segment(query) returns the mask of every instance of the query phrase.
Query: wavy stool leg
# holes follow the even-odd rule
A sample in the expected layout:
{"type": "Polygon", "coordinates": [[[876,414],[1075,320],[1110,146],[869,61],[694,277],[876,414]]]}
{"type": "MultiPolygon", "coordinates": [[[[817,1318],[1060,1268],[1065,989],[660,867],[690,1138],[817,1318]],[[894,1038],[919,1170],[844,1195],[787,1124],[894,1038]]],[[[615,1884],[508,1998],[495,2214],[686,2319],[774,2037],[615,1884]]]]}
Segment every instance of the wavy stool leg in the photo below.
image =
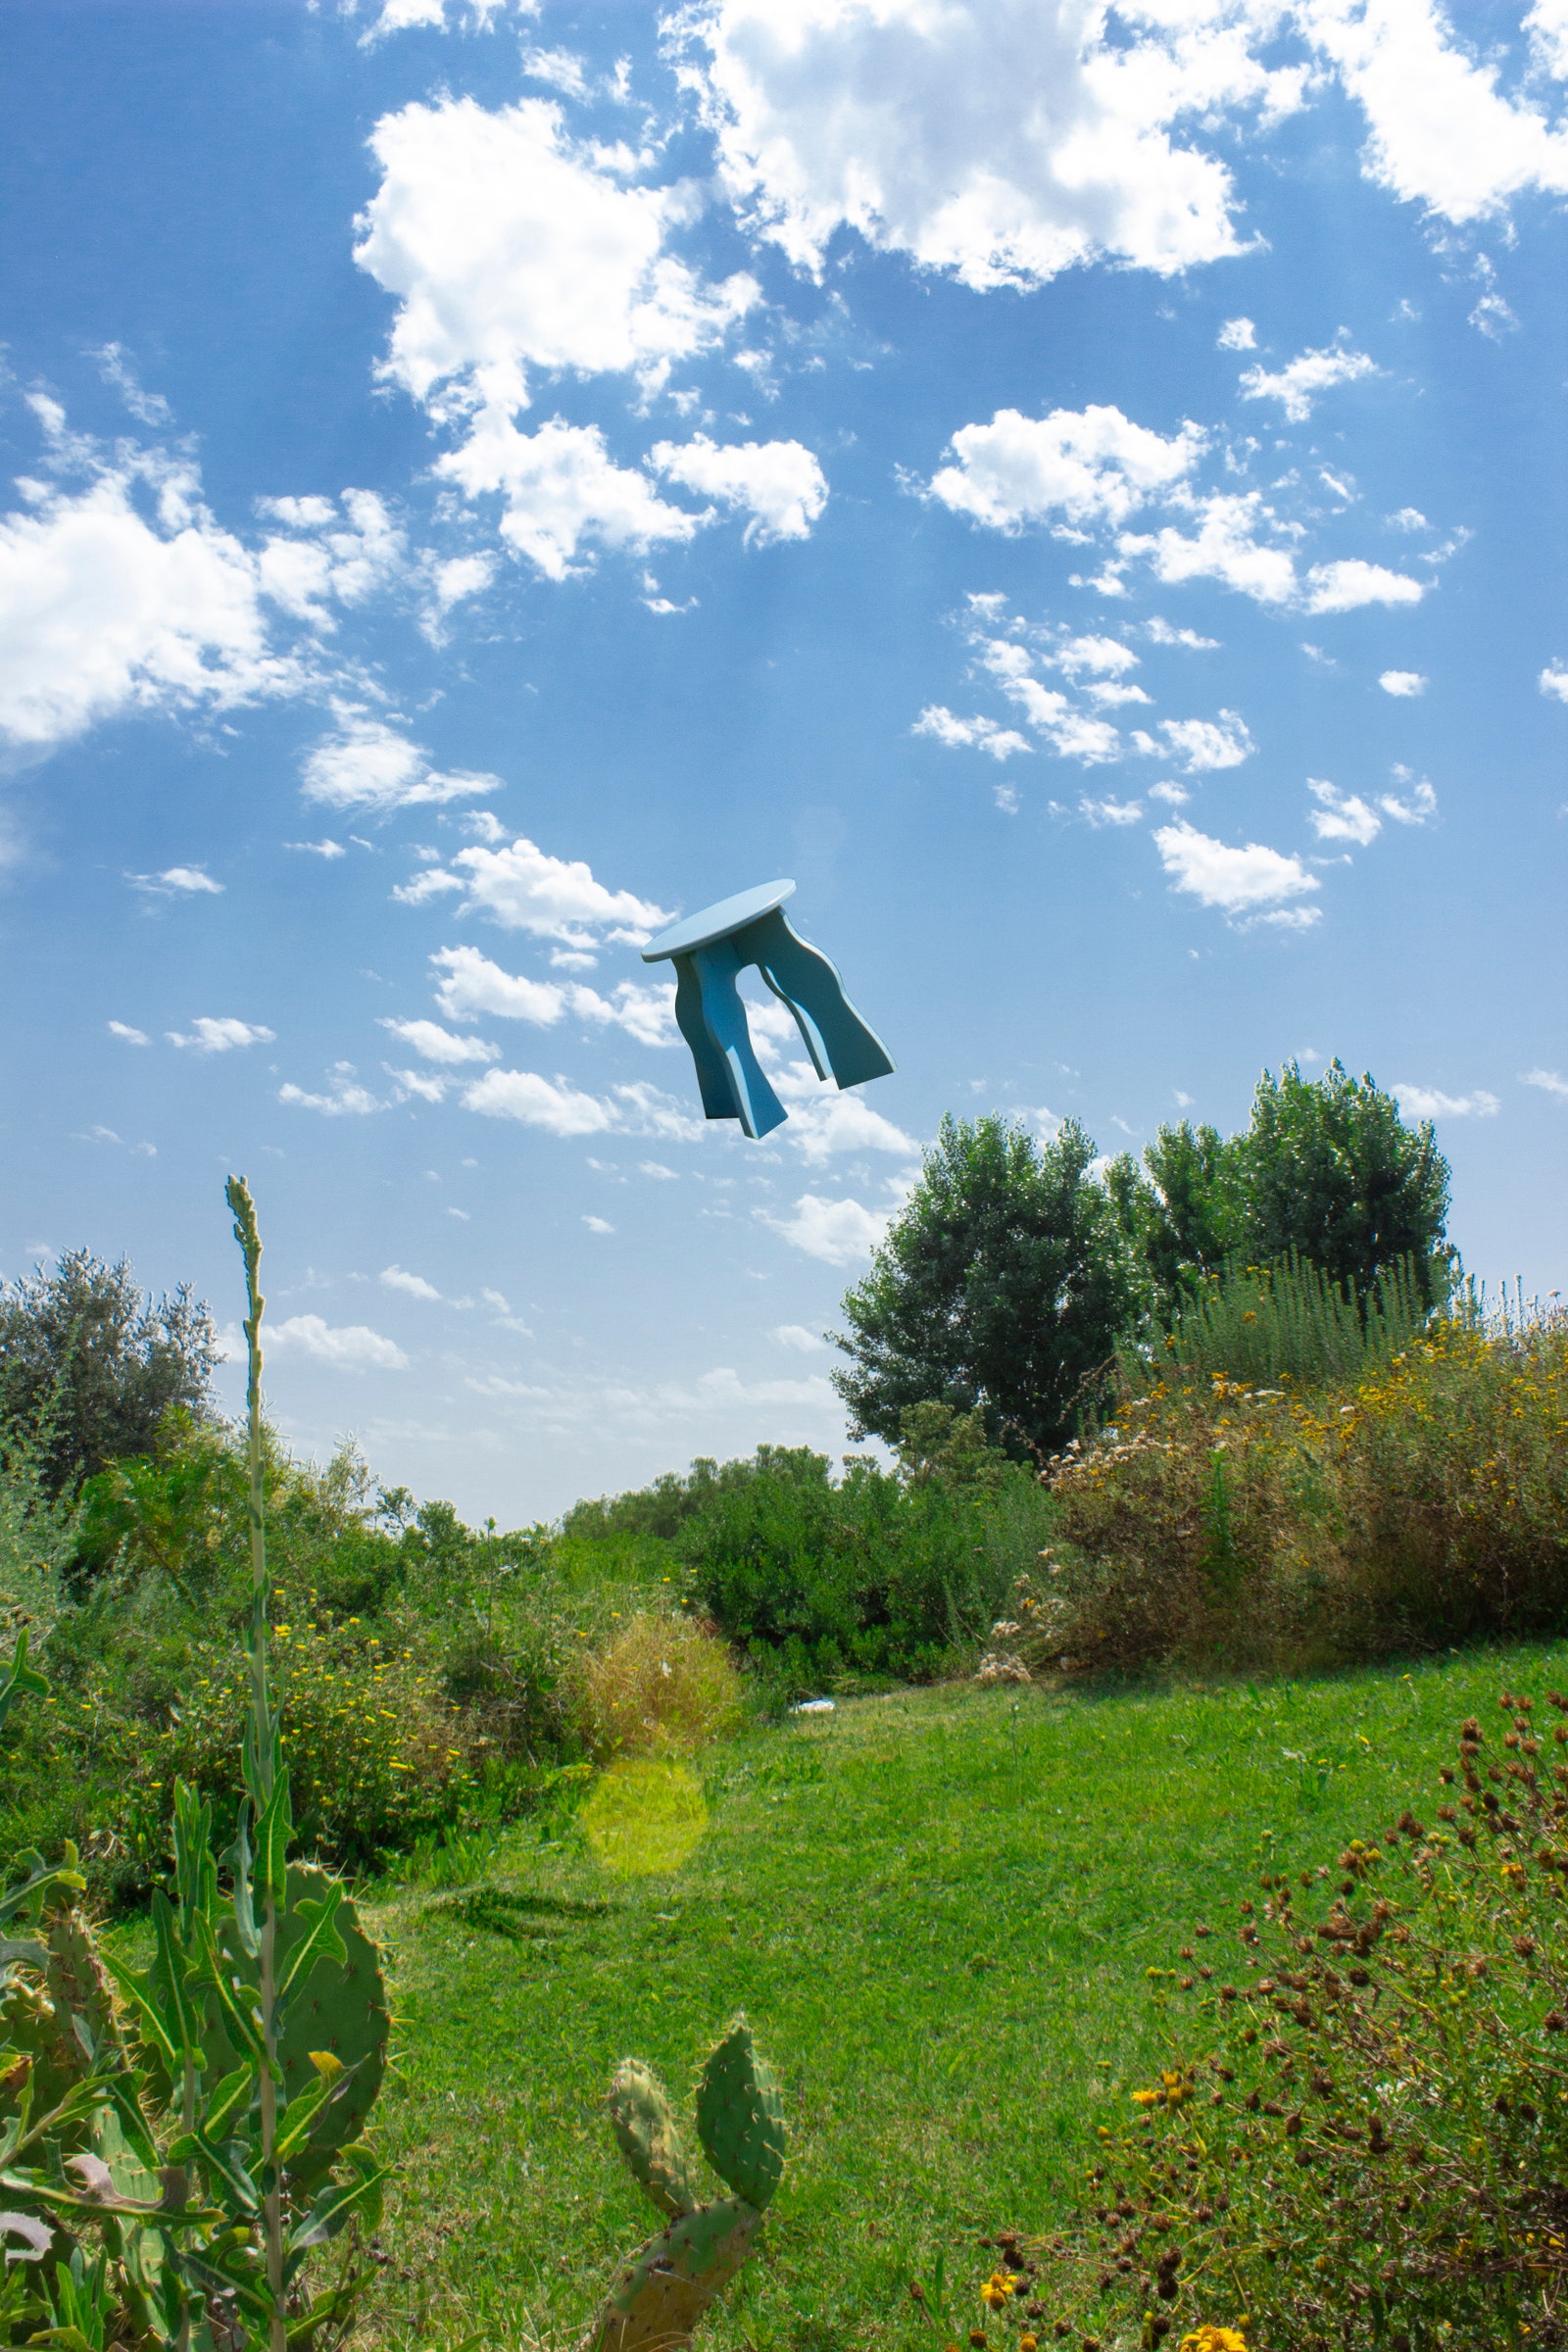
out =
{"type": "Polygon", "coordinates": [[[828,1075],[812,1034],[814,1029],[840,1090],[893,1073],[895,1065],[880,1041],[846,997],[840,975],[830,959],[796,936],[779,909],[748,925],[724,945],[734,949],[739,962],[757,960],[765,982],[794,1013],[820,1078],[828,1075]]]}
{"type": "Polygon", "coordinates": [[[703,1016],[702,983],[689,956],[673,957],[676,976],[675,1019],[692,1054],[705,1114],[710,1120],[742,1117],[727,1062],[710,1038],[703,1016]]]}
{"type": "Polygon", "coordinates": [[[724,939],[694,951],[690,958],[699,980],[702,1019],[712,1050],[722,1058],[736,1109],[718,1115],[738,1115],[746,1135],[756,1141],[785,1121],[787,1114],[760,1065],[749,1033],[745,1007],[736,986],[736,973],[747,958],[736,955],[734,939],[724,939]]]}

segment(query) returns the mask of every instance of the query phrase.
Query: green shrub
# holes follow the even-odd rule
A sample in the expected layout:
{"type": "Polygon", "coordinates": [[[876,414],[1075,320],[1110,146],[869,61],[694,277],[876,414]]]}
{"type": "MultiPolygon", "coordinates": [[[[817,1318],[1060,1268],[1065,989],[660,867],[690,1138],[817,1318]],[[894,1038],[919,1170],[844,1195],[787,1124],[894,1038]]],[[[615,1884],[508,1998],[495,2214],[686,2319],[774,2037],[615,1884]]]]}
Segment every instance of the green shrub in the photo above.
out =
{"type": "Polygon", "coordinates": [[[691,1621],[662,1612],[639,1611],[614,1637],[585,1661],[583,1676],[589,1738],[596,1758],[634,1753],[663,1754],[695,1749],[737,1729],[744,1712],[740,1680],[723,1644],[691,1621]]]}
{"type": "MultiPolygon", "coordinates": [[[[1423,1336],[1434,1312],[1431,1298],[1446,1298],[1449,1283],[1448,1259],[1441,1253],[1422,1268],[1408,1257],[1381,1270],[1370,1293],[1360,1300],[1348,1279],[1341,1285],[1295,1252],[1265,1266],[1232,1265],[1189,1296],[1161,1348],[1153,1350],[1154,1373],[1186,1380],[1221,1375],[1237,1383],[1276,1383],[1284,1378],[1312,1386],[1357,1381],[1423,1336]]],[[[1143,1385],[1144,1367],[1135,1356],[1123,1354],[1123,1369],[1131,1386],[1143,1385]]]]}
{"type": "Polygon", "coordinates": [[[1505,1692],[1499,1745],[1467,1721],[1445,1796],[1423,1822],[1411,1810],[1293,1882],[1269,1871],[1225,1929],[1200,1923],[1167,1968],[1150,1970],[1167,2016],[1172,2055],[1158,2082],[1131,2093],[1138,2119],[1101,2132],[1102,2155],[1090,2174],[1089,2211],[1071,2229],[1039,2239],[1038,2329],[1146,2346],[1201,2327],[1244,2327],[1250,2352],[1437,2352],[1437,2348],[1568,2345],[1568,1771],[1561,1762],[1568,1731],[1537,1732],[1531,1700],[1505,1692]]]}
{"type": "Polygon", "coordinates": [[[807,1449],[763,1448],[750,1465],[725,1465],[749,1473],[717,1481],[675,1540],[687,1567],[686,1603],[749,1653],[762,1674],[798,1691],[870,1674],[929,1681],[983,1640],[1052,1521],[1051,1501],[1030,1474],[1006,1465],[993,1481],[904,1477],[862,1457],[849,1456],[842,1482],[831,1480],[827,1458],[807,1449]]]}
{"type": "Polygon", "coordinates": [[[1135,1668],[1167,1661],[1289,1668],[1379,1657],[1405,1649],[1560,1630],[1568,1615],[1568,1317],[1558,1313],[1521,1327],[1488,1330],[1472,1319],[1439,1319],[1424,1337],[1346,1388],[1256,1387],[1223,1377],[1156,1385],[1147,1396],[1124,1396],[1120,1420],[1090,1446],[1061,1455],[1049,1471],[1059,1544],[1044,1574],[1021,1592],[1030,1662],[1135,1668]]]}

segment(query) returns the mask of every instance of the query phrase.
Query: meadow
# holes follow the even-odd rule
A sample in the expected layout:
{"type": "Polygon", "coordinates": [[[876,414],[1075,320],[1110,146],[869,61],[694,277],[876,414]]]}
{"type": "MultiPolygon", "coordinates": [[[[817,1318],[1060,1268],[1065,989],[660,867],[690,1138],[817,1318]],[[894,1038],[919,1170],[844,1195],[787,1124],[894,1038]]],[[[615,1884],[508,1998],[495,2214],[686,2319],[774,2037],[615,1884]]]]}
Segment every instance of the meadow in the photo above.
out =
{"type": "MultiPolygon", "coordinates": [[[[399,2173],[380,2238],[387,2260],[365,2324],[368,2340],[391,2346],[571,2343],[595,2309],[616,2257],[646,2237],[650,2217],[615,2157],[603,2107],[612,2068],[630,2052],[657,2067],[679,2104],[710,2039],[743,2007],[782,2082],[792,2145],[766,2246],[704,2327],[715,2350],[962,2343],[987,2319],[977,2296],[999,2231],[1045,2237],[1085,2206],[1102,2126],[1121,2126],[1173,2052],[1161,1986],[1194,1926],[1227,1912],[1263,1873],[1315,1866],[1427,1798],[1465,1715],[1493,1712],[1503,1683],[1534,1689],[1568,1676],[1568,1646],[1561,1642],[1270,1685],[984,1690],[963,1684],[865,1697],[718,1743],[700,1760],[710,1827],[687,1864],[652,1877],[608,1872],[567,1818],[509,1830],[466,1886],[380,1888],[368,1909],[390,1951],[398,2053],[379,2127],[399,2173]]],[[[1030,2288],[1052,2325],[1050,2264],[1030,2288]]]]}

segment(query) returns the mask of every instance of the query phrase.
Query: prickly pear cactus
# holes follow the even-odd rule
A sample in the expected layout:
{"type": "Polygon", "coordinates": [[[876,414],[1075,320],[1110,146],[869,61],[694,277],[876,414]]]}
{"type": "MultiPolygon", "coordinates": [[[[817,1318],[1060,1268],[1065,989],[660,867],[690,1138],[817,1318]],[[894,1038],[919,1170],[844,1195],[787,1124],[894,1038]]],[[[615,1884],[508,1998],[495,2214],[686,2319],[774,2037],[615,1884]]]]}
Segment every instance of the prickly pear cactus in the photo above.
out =
{"type": "Polygon", "coordinates": [[[623,2060],[612,2081],[609,2103],[613,2133],[635,2180],[661,2211],[674,2219],[690,2212],[697,2201],[683,2145],[664,2091],[652,2072],[638,2060],[623,2060]]]}
{"type": "Polygon", "coordinates": [[[762,2228],[763,2211],[778,2185],[785,2154],[785,2130],[777,2083],[755,2048],[746,2019],[740,2017],[710,2056],[698,2089],[698,2132],[713,2168],[737,2194],[699,2204],[681,2139],[662,2084],[640,2061],[624,2060],[612,2080],[609,2105],[615,2137],[634,2177],[656,2206],[670,2218],[667,2227],[620,2270],[592,2330],[588,2352],[678,2352],[712,2302],[741,2267],[762,2228]]]}
{"type": "MultiPolygon", "coordinates": [[[[73,1903],[48,1910],[27,1941],[13,1943],[0,1998],[0,2046],[9,2054],[0,2060],[0,2073],[9,2076],[24,2059],[29,2082],[34,2115],[48,2114],[86,2074],[93,2051],[118,2034],[108,1982],[96,1955],[90,1924],[73,1903]]],[[[66,2144],[89,2144],[85,2121],[66,2144]]]]}
{"type": "Polygon", "coordinates": [[[779,2093],[771,2071],[756,2051],[749,2024],[741,2016],[710,2056],[698,2090],[697,2130],[711,2166],[738,2195],[760,2211],[770,2202],[783,2172],[785,2130],[779,2093]]]}
{"type": "MultiPolygon", "coordinates": [[[[362,2133],[383,2082],[390,2023],[379,1951],[362,1927],[351,1899],[343,1899],[333,1921],[347,1950],[346,1964],[318,1958],[302,1987],[290,1991],[277,2039],[285,2104],[317,2078],[312,2053],[329,2052],[344,2068],[333,2096],[318,2111],[307,2146],[289,2161],[289,2176],[298,2190],[310,2190],[324,2178],[337,2151],[362,2133]]],[[[290,1949],[309,1927],[301,1903],[320,1900],[330,1883],[325,1873],[312,1865],[292,1864],[288,1867],[286,1908],[279,1922],[277,1964],[280,1977],[286,1974],[290,1949]]],[[[214,2004],[203,2034],[210,2081],[217,2081],[240,2063],[214,2004]]],[[[259,1982],[258,1962],[244,1953],[231,1918],[220,1924],[219,1944],[231,1979],[255,1988],[259,1982]]]]}

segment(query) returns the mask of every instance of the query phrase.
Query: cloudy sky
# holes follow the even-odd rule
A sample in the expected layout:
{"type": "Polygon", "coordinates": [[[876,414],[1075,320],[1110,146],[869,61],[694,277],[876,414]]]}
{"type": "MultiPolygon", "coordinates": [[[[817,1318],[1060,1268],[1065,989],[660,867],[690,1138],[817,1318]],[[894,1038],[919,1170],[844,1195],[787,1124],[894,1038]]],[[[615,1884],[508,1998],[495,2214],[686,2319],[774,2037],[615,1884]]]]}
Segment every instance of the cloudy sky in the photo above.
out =
{"type": "Polygon", "coordinates": [[[1568,0],[700,0],[686,8],[478,0],[13,0],[5,13],[0,542],[0,936],[6,1007],[0,1272],[79,1243],[237,1310],[221,1181],[249,1174],[267,1232],[272,1408],[301,1446],[356,1430],[383,1475],[511,1523],[760,1439],[843,1446],[823,1334],[945,1109],[1082,1121],[1106,1152],[1182,1114],[1240,1125],[1260,1067],[1340,1057],[1434,1119],[1454,1168],[1453,1235],[1475,1272],[1568,1289],[1563,1208],[1568,1111],[1564,224],[1568,0]],[[664,974],[637,951],[667,916],[778,875],[900,1068],[846,1096],[818,1087],[777,1006],[755,1026],[791,1117],[763,1146],[703,1121],[664,974]]]}

